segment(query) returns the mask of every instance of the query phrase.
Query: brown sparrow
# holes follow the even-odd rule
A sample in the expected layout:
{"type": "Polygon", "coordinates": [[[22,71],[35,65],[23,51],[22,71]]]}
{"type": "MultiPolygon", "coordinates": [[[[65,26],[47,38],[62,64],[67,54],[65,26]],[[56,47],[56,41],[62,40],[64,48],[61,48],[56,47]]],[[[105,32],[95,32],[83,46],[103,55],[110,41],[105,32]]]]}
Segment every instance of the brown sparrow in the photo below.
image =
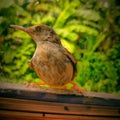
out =
{"type": "Polygon", "coordinates": [[[26,28],[21,26],[16,25],[12,25],[10,26],[16,29],[21,30],[29,34],[35,42],[36,44],[36,49],[32,58],[30,61],[30,68],[32,68],[43,81],[47,84],[52,87],[60,87],[65,86],[65,85],[73,80],[76,74],[76,61],[72,55],[72,54],[67,51],[62,45],[60,41],[60,39],[56,33],[52,28],[45,25],[37,25],[30,27],[26,28]]]}

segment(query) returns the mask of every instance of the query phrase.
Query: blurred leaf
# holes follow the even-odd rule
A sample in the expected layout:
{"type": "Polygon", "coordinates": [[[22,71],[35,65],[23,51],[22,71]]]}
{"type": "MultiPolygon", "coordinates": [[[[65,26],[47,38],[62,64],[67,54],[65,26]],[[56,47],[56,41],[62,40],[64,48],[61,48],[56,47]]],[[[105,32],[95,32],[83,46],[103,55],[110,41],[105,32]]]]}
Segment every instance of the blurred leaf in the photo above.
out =
{"type": "Polygon", "coordinates": [[[10,50],[6,51],[6,52],[3,57],[3,60],[6,62],[4,63],[8,63],[7,64],[12,62],[14,57],[15,57],[15,52],[14,52],[10,50]]]}
{"type": "Polygon", "coordinates": [[[72,32],[71,32],[67,29],[56,29],[57,34],[59,34],[59,36],[63,36],[62,37],[67,39],[71,41],[76,41],[78,37],[78,35],[76,33],[72,32]]]}
{"type": "Polygon", "coordinates": [[[79,2],[77,1],[78,2],[74,2],[68,3],[64,10],[63,10],[57,19],[54,25],[54,28],[59,28],[63,27],[66,21],[75,11],[75,7],[78,6],[79,2]]]}
{"type": "Polygon", "coordinates": [[[7,8],[14,4],[14,0],[0,0],[0,9],[7,8]]]}
{"type": "Polygon", "coordinates": [[[67,29],[70,31],[82,32],[86,32],[88,34],[94,35],[98,35],[98,31],[93,28],[83,25],[78,25],[74,24],[74,25],[67,26],[67,29]]]}
{"type": "Polygon", "coordinates": [[[80,9],[78,12],[77,10],[77,14],[84,18],[85,19],[96,21],[100,20],[101,16],[100,18],[99,12],[96,11],[91,9],[85,9],[84,8],[80,9]]]}

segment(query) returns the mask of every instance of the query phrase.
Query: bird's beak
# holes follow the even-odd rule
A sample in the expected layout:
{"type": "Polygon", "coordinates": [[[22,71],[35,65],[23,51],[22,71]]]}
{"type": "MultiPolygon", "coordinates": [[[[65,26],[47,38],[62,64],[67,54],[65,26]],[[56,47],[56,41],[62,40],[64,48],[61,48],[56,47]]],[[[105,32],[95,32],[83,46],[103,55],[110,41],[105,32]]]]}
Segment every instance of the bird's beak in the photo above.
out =
{"type": "Polygon", "coordinates": [[[23,32],[27,32],[27,28],[21,26],[15,25],[10,25],[10,27],[20,30],[25,31],[23,32]]]}

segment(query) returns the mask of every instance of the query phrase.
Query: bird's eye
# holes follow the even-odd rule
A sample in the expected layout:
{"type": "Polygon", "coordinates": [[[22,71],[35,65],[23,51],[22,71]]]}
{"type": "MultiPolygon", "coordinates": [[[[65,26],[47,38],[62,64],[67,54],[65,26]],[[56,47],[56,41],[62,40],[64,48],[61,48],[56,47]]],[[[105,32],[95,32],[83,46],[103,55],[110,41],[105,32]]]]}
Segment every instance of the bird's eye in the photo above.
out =
{"type": "Polygon", "coordinates": [[[36,29],[36,31],[41,32],[41,30],[42,30],[40,26],[38,26],[34,29],[36,29]]]}

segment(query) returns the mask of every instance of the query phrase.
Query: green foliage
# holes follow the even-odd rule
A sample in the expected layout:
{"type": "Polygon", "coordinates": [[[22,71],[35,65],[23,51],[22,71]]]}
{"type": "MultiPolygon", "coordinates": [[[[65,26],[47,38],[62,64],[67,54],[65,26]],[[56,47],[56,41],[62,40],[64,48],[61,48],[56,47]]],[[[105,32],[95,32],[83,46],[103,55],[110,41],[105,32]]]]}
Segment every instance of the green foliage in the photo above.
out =
{"type": "Polygon", "coordinates": [[[84,88],[89,91],[96,91],[120,93],[120,76],[119,78],[120,70],[120,53],[119,55],[120,47],[120,43],[119,38],[120,32],[119,25],[120,13],[119,0],[89,0],[91,1],[83,0],[41,0],[33,0],[35,1],[27,0],[1,0],[0,3],[0,81],[19,82],[23,82],[27,81],[32,82],[39,82],[40,80],[36,75],[29,67],[29,62],[34,52],[35,48],[35,44],[27,34],[20,31],[17,31],[10,28],[10,24],[16,24],[24,26],[31,26],[35,24],[45,24],[53,27],[59,35],[61,39],[62,44],[73,54],[78,61],[77,68],[78,74],[75,80],[78,85],[84,88]]]}
{"type": "Polygon", "coordinates": [[[76,82],[82,86],[84,86],[85,89],[92,91],[104,91],[102,92],[106,91],[107,88],[108,92],[115,92],[115,89],[114,89],[117,83],[118,77],[116,71],[117,70],[113,64],[113,62],[108,60],[107,59],[105,55],[101,55],[101,53],[94,53],[90,55],[89,54],[89,58],[87,54],[87,58],[84,57],[82,60],[81,58],[81,62],[78,63],[78,70],[79,68],[78,75],[79,77],[76,78],[76,82]]]}

